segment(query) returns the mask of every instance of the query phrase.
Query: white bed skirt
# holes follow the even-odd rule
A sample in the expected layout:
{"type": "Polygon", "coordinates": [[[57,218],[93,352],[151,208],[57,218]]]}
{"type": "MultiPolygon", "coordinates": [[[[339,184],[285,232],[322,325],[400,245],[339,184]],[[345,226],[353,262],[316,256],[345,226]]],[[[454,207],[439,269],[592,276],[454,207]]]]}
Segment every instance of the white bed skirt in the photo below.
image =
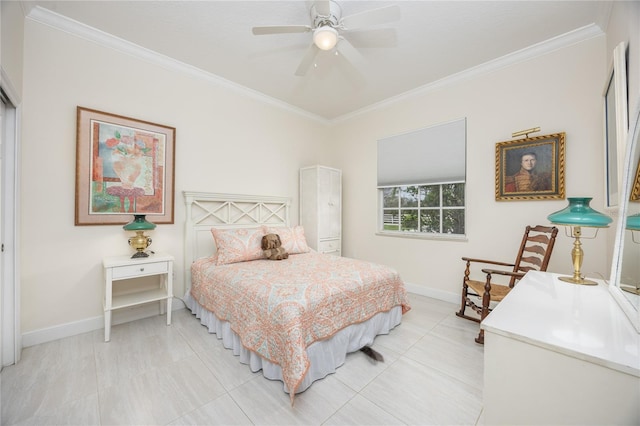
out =
{"type": "MultiPolygon", "coordinates": [[[[344,363],[347,353],[357,351],[364,346],[371,345],[378,334],[386,334],[401,322],[402,314],[402,306],[396,306],[388,312],[379,313],[367,321],[349,326],[336,333],[332,338],[311,344],[307,349],[307,353],[310,363],[309,370],[295,393],[303,392],[315,381],[335,372],[336,369],[344,363]]],[[[210,333],[215,333],[218,339],[222,340],[224,347],[232,350],[234,355],[239,356],[239,361],[244,364],[248,364],[253,372],[262,370],[265,378],[282,381],[282,371],[280,366],[263,359],[260,355],[245,348],[242,344],[238,335],[232,331],[229,323],[218,319],[213,313],[207,310],[199,304],[187,293],[184,298],[185,304],[208,329],[210,333]]],[[[283,381],[283,390],[289,394],[289,389],[283,381]]]]}

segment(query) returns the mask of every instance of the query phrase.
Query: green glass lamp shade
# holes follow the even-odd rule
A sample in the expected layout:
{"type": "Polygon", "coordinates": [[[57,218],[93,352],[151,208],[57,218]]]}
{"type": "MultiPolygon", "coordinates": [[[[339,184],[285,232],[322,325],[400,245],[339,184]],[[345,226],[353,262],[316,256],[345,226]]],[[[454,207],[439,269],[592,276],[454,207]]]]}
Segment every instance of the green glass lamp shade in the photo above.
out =
{"type": "Polygon", "coordinates": [[[640,213],[637,214],[628,216],[626,222],[626,229],[634,231],[640,231],[640,213]]]}
{"type": "Polygon", "coordinates": [[[156,225],[146,220],[145,215],[134,215],[134,220],[123,226],[123,229],[129,231],[142,231],[151,230],[155,229],[156,225]]]}
{"type": "Polygon", "coordinates": [[[591,197],[574,197],[568,199],[569,205],[563,209],[548,215],[548,219],[552,224],[591,227],[608,227],[612,220],[610,217],[591,208],[589,204],[592,199],[591,197]]]}

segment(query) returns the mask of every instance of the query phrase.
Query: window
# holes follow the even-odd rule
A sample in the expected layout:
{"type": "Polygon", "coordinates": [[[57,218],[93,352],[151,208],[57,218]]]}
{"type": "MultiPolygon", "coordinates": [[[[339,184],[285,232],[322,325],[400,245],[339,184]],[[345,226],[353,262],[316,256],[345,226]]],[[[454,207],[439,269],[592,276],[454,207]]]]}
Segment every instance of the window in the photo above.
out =
{"type": "Polygon", "coordinates": [[[383,230],[388,231],[422,233],[451,234],[458,234],[462,235],[465,233],[464,182],[414,186],[397,186],[382,188],[383,206],[383,230]]]}
{"type": "Polygon", "coordinates": [[[465,235],[465,180],[466,158],[466,120],[462,119],[378,141],[378,156],[379,232],[401,235],[465,235]]]}

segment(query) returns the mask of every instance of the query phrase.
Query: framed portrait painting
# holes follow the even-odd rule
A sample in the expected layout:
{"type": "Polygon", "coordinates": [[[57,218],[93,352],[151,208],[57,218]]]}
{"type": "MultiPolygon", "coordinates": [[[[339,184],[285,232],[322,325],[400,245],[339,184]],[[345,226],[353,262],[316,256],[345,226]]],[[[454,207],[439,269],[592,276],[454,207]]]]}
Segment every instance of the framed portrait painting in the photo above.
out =
{"type": "Polygon", "coordinates": [[[496,143],[495,160],[495,197],[497,201],[526,200],[565,199],[565,132],[496,143]]]}
{"type": "Polygon", "coordinates": [[[149,221],[158,224],[174,224],[174,206],[175,128],[82,107],[77,107],[75,221],[75,225],[95,225],[124,224],[130,222],[133,214],[145,214],[149,221]]]}

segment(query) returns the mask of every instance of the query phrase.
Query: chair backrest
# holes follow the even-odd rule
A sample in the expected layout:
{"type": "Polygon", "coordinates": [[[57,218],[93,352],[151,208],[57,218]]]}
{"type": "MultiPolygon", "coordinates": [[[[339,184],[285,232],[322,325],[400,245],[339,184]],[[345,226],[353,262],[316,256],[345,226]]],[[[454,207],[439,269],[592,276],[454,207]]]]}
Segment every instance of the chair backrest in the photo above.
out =
{"type": "MultiPolygon", "coordinates": [[[[558,228],[554,226],[538,226],[527,226],[523,237],[517,257],[514,263],[514,267],[513,272],[521,272],[525,273],[531,270],[546,271],[554,246],[558,228]]],[[[508,287],[513,287],[517,281],[517,277],[512,277],[508,287]]]]}

